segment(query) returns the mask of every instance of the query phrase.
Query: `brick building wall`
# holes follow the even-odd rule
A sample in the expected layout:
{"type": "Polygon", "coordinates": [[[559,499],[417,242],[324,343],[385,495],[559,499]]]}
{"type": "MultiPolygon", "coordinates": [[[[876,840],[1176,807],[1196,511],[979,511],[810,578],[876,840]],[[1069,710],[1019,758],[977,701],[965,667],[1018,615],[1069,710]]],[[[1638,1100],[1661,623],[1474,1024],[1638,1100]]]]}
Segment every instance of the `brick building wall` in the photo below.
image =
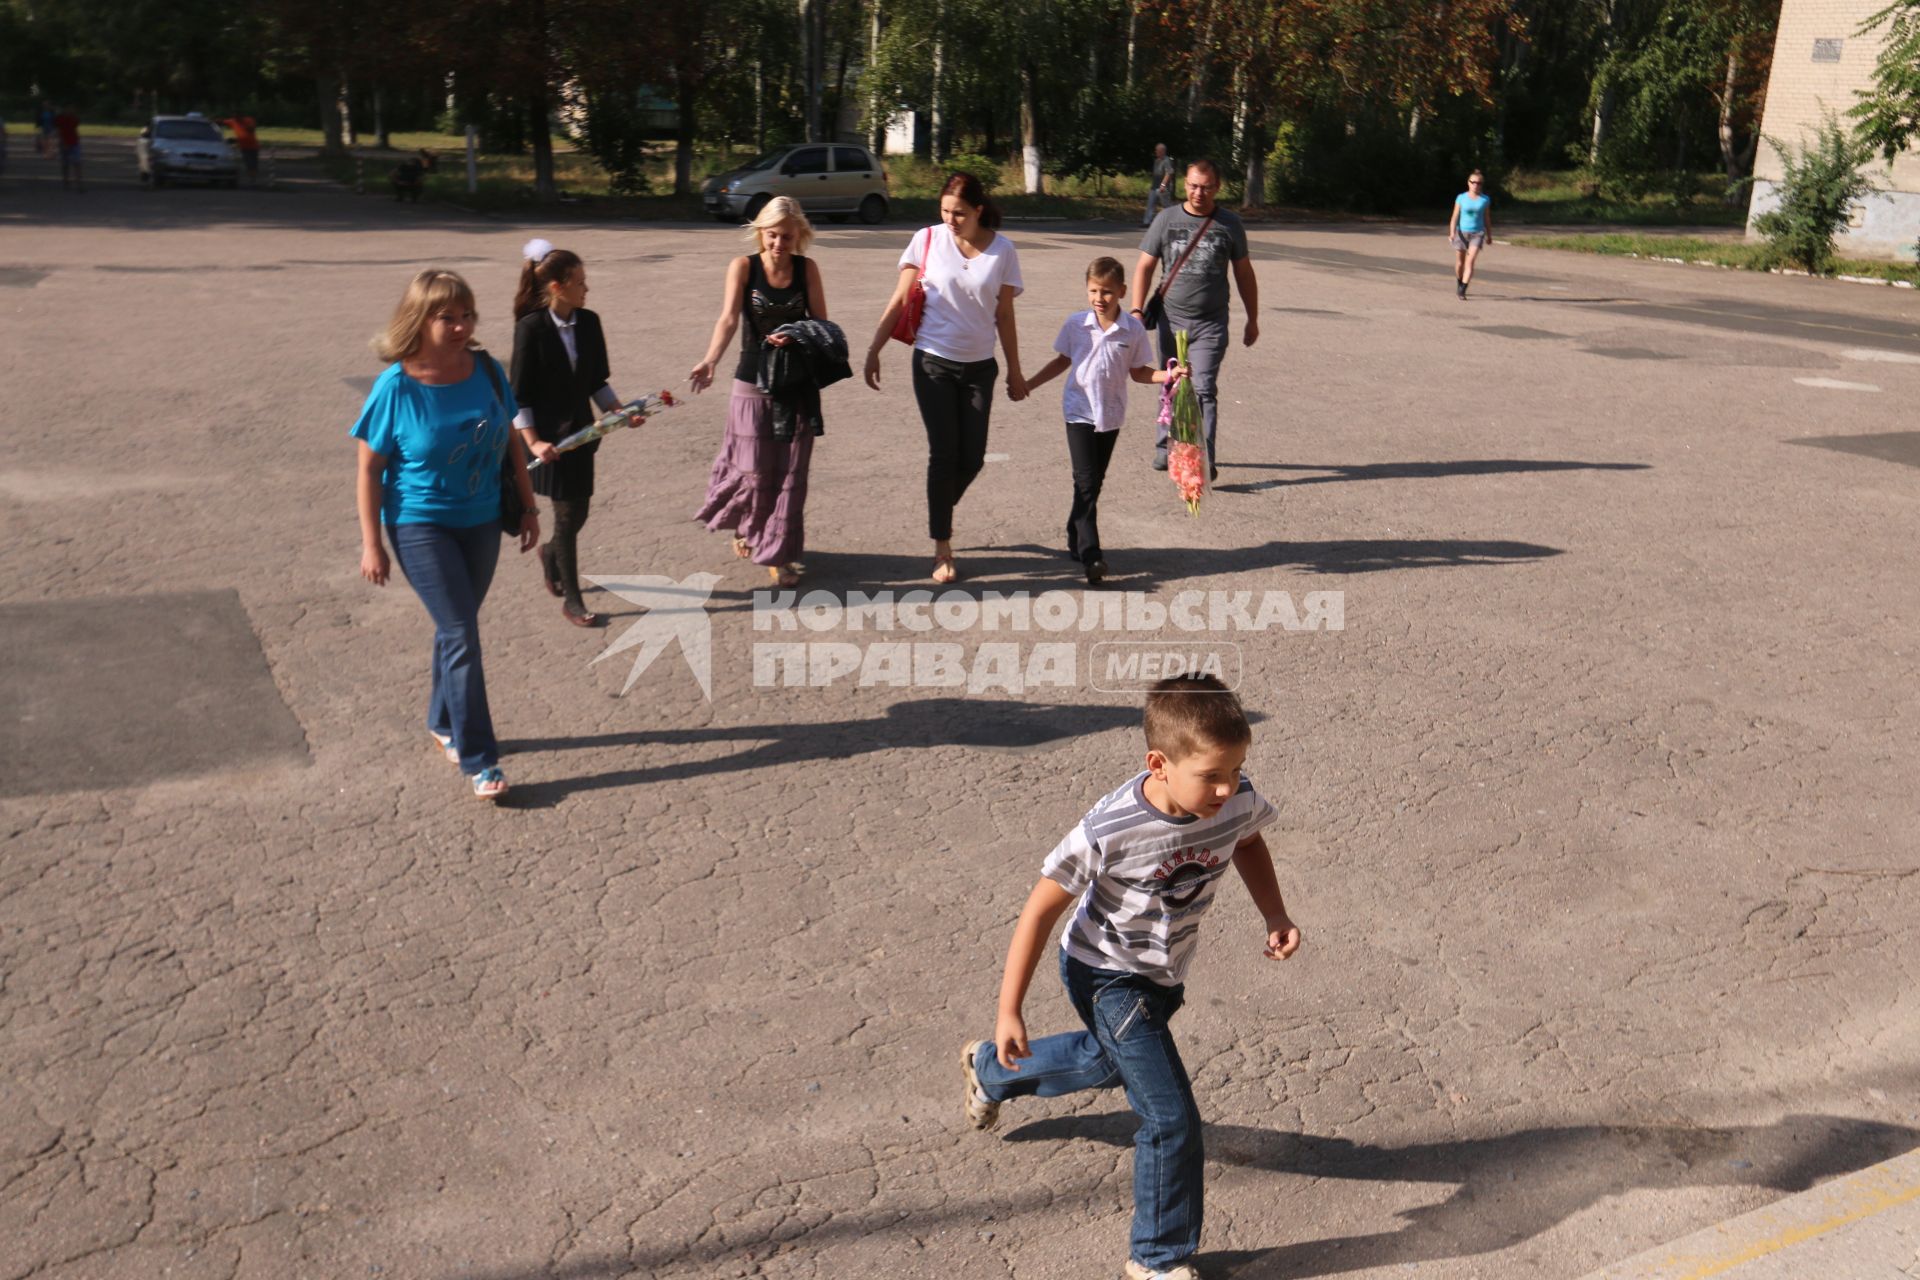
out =
{"type": "MultiPolygon", "coordinates": [[[[1779,155],[1765,137],[1796,145],[1808,142],[1828,112],[1849,124],[1846,112],[1858,102],[1857,94],[1871,87],[1873,69],[1882,45],[1883,31],[1858,35],[1866,20],[1885,7],[1887,0],[1783,0],[1762,124],[1763,138],[1756,157],[1756,179],[1749,215],[1749,236],[1753,219],[1778,204],[1777,187],[1782,171],[1779,155]]],[[[1863,201],[1838,243],[1841,252],[1852,256],[1915,259],[1916,240],[1920,238],[1920,154],[1910,149],[1897,155],[1891,167],[1877,163],[1870,172],[1883,191],[1863,201]]]]}

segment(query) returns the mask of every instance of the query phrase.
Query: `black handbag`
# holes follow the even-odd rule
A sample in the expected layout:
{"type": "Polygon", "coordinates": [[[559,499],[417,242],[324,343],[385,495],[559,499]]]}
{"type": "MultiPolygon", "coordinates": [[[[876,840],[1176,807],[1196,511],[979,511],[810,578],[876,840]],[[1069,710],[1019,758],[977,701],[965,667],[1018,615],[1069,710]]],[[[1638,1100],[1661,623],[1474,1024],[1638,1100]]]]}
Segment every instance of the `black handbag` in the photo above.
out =
{"type": "MultiPolygon", "coordinates": [[[[507,444],[502,456],[500,480],[500,522],[503,536],[517,537],[528,509],[522,500],[513,461],[512,427],[509,423],[507,444]]],[[[503,381],[496,361],[485,351],[476,351],[474,357],[482,363],[494,391],[496,408],[504,413],[505,395],[503,381]]]]}
{"type": "Polygon", "coordinates": [[[1191,254],[1214,220],[1213,215],[1209,215],[1191,239],[1172,269],[1149,299],[1143,310],[1143,326],[1150,332],[1157,331],[1164,318],[1164,296],[1191,254]]]}

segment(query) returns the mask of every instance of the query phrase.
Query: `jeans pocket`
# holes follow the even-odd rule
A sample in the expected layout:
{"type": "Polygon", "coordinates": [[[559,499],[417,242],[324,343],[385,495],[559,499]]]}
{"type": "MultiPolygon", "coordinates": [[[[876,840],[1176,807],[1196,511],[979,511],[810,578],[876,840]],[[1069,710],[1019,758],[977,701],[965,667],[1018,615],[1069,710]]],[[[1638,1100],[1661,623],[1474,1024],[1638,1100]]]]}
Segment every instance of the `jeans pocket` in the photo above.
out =
{"type": "Polygon", "coordinates": [[[1129,1035],[1138,1028],[1151,1022],[1151,1013],[1146,996],[1135,993],[1121,993],[1115,998],[1110,998],[1103,1002],[1105,1015],[1110,1027],[1109,1035],[1115,1044],[1124,1043],[1129,1035]]]}

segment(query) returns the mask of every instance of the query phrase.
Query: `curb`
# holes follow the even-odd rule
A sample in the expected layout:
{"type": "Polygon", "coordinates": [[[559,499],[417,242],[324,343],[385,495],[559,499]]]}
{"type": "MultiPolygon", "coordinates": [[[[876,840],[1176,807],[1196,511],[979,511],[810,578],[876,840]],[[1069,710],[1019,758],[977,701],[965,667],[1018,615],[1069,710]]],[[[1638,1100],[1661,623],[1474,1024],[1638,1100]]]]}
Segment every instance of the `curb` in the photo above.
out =
{"type": "Polygon", "coordinates": [[[1713,1276],[1735,1280],[1920,1275],[1920,1154],[1918,1150],[1821,1185],[1594,1272],[1582,1280],[1706,1280],[1713,1276]]]}

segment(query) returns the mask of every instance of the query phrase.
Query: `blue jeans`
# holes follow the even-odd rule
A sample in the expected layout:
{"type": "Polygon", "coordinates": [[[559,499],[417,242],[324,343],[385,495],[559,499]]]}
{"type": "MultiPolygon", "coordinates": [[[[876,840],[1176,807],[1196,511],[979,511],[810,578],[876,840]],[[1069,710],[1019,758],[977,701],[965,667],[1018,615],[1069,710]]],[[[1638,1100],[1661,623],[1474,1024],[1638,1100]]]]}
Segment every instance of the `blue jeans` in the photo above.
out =
{"type": "MultiPolygon", "coordinates": [[[[1217,449],[1218,403],[1217,378],[1230,341],[1228,312],[1224,309],[1216,315],[1201,317],[1175,316],[1170,311],[1164,314],[1157,335],[1162,367],[1176,355],[1175,330],[1185,329],[1189,335],[1189,363],[1194,390],[1199,400],[1209,461],[1217,466],[1219,456],[1217,449]]],[[[1168,427],[1158,426],[1155,449],[1164,455],[1168,442],[1168,427]]]]}
{"type": "Polygon", "coordinates": [[[428,726],[433,733],[451,738],[463,772],[471,776],[498,764],[499,755],[485,688],[477,613],[490,585],[499,555],[502,536],[498,519],[465,528],[453,528],[430,524],[401,524],[386,527],[398,563],[435,624],[428,726]]]}
{"type": "Polygon", "coordinates": [[[1170,1019],[1183,1003],[1184,987],[1165,987],[1138,975],[1090,967],[1061,950],[1061,977],[1073,1006],[1088,1029],[1030,1040],[1031,1055],[1014,1072],[1000,1066],[992,1042],[983,1045],[976,1067],[982,1091],[996,1102],[1019,1096],[1050,1097],[1120,1084],[1141,1122],[1135,1134],[1134,1187],[1135,1208],[1130,1239],[1131,1258],[1151,1269],[1169,1269],[1189,1259],[1197,1250],[1202,1227],[1204,1159],[1202,1125],[1189,1080],[1168,1027],[1170,1019]]]}

